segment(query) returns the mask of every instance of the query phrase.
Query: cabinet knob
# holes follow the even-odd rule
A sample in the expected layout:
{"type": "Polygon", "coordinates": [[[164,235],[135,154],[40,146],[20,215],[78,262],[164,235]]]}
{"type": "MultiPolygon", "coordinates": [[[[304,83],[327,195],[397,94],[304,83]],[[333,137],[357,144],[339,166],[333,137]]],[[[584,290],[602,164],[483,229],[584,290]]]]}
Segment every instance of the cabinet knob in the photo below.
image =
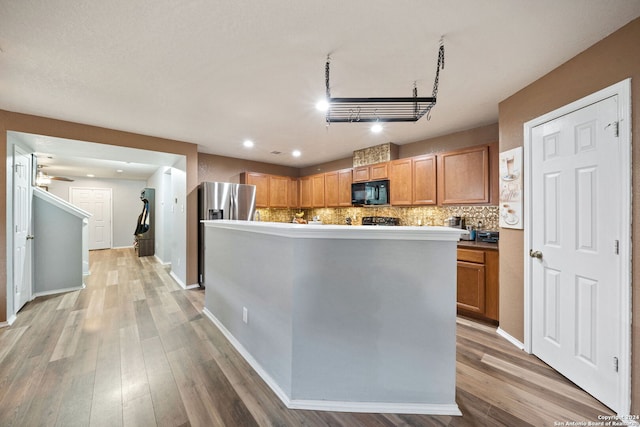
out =
{"type": "Polygon", "coordinates": [[[544,258],[543,257],[543,255],[541,251],[533,251],[531,248],[529,252],[530,257],[540,259],[544,258]]]}

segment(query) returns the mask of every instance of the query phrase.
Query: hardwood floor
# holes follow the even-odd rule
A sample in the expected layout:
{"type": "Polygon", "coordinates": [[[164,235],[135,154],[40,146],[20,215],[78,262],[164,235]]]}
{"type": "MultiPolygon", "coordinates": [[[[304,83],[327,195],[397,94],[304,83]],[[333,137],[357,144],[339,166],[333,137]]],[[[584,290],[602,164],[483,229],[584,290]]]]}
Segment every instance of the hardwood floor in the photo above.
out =
{"type": "Polygon", "coordinates": [[[84,290],[36,299],[25,306],[12,326],[0,330],[0,425],[5,426],[188,426],[527,426],[552,426],[556,422],[597,420],[598,415],[613,413],[536,358],[518,350],[495,333],[495,328],[459,318],[457,331],[457,401],[463,417],[389,414],[367,414],[288,410],[203,314],[204,290],[182,290],[152,257],[138,258],[131,248],[91,252],[91,272],[84,290]]]}

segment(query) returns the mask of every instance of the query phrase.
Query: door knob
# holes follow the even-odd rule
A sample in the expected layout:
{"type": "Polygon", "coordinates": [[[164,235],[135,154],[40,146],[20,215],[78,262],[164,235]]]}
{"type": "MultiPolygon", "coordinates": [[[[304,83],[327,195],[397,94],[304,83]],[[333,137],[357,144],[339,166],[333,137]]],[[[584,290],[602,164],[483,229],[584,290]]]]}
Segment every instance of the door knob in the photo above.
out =
{"type": "Polygon", "coordinates": [[[32,235],[27,235],[26,238],[28,240],[33,240],[34,238],[34,236],[32,235]]]}
{"type": "Polygon", "coordinates": [[[542,259],[543,257],[543,255],[541,251],[533,251],[531,248],[529,254],[532,258],[542,259]]]}

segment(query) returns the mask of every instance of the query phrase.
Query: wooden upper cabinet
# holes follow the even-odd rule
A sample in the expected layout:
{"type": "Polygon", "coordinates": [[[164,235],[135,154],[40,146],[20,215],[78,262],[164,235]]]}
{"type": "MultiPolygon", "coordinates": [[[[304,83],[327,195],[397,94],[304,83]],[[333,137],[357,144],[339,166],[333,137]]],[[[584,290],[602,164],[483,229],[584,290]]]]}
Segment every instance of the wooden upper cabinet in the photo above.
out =
{"type": "Polygon", "coordinates": [[[311,178],[312,177],[309,176],[300,178],[299,183],[299,204],[301,208],[312,208],[312,195],[311,178]]]}
{"type": "Polygon", "coordinates": [[[311,207],[325,207],[325,178],[324,174],[319,174],[311,176],[311,207]]]}
{"type": "Polygon", "coordinates": [[[413,188],[412,177],[412,158],[406,158],[389,162],[390,195],[390,205],[411,205],[412,203],[413,188]]]}
{"type": "Polygon", "coordinates": [[[289,178],[288,191],[288,207],[293,208],[299,208],[300,204],[299,203],[299,178],[289,178]]]}
{"type": "Polygon", "coordinates": [[[389,177],[389,171],[388,167],[390,162],[385,162],[372,165],[358,167],[353,169],[353,182],[362,182],[386,179],[389,177]]]}
{"type": "Polygon", "coordinates": [[[325,173],[325,202],[327,207],[343,207],[352,206],[351,199],[352,169],[345,169],[337,171],[325,173]]]}
{"type": "Polygon", "coordinates": [[[377,180],[385,179],[389,177],[388,168],[388,162],[376,164],[369,166],[370,170],[370,178],[372,181],[377,180]]]}
{"type": "Polygon", "coordinates": [[[289,200],[288,195],[290,179],[289,177],[269,175],[269,207],[276,208],[287,208],[289,205],[289,200]]]}
{"type": "Polygon", "coordinates": [[[269,208],[269,175],[260,173],[250,172],[245,172],[241,174],[241,183],[252,185],[256,185],[256,198],[255,200],[257,208],[269,208]]]}
{"type": "Polygon", "coordinates": [[[362,166],[353,169],[353,182],[363,182],[370,181],[370,173],[369,166],[362,166]]]}
{"type": "Polygon", "coordinates": [[[437,183],[438,203],[443,205],[450,204],[481,204],[490,202],[489,145],[484,145],[445,153],[437,155],[437,183]]]}
{"type": "Polygon", "coordinates": [[[426,155],[412,158],[413,187],[412,204],[417,205],[435,205],[437,202],[436,169],[436,155],[426,155]]]}

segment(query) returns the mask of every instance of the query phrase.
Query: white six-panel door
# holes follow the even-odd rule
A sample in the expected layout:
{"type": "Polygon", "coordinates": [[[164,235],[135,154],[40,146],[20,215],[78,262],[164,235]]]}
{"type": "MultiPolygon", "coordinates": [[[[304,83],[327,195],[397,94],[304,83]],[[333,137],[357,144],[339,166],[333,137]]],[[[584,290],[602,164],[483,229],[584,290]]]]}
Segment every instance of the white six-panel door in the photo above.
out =
{"type": "Polygon", "coordinates": [[[111,248],[112,228],[112,194],[111,189],[105,188],[91,188],[73,187],[69,189],[70,193],[70,202],[76,206],[92,214],[89,220],[89,250],[104,249],[111,248]]]}
{"type": "Polygon", "coordinates": [[[13,238],[14,252],[13,256],[14,304],[15,313],[31,299],[32,291],[32,276],[31,239],[34,237],[30,235],[31,229],[31,169],[30,164],[31,156],[19,148],[15,146],[13,172],[14,181],[13,206],[13,222],[14,234],[13,238]]]}
{"type": "Polygon", "coordinates": [[[620,196],[620,150],[618,144],[618,96],[611,97],[532,128],[531,133],[531,196],[530,249],[531,275],[531,344],[533,353],[608,406],[616,408],[619,402],[618,365],[621,337],[620,331],[621,289],[619,244],[621,239],[620,212],[623,207],[620,196]]]}

